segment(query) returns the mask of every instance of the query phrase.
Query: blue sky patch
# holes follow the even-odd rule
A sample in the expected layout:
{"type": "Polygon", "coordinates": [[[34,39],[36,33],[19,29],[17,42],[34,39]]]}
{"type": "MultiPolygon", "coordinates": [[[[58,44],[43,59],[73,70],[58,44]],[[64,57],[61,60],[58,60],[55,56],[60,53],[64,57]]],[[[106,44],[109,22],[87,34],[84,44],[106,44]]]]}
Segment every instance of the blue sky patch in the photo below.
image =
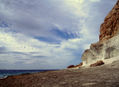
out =
{"type": "Polygon", "coordinates": [[[56,28],[54,28],[54,30],[53,28],[51,32],[54,32],[52,33],[59,37],[66,40],[76,38],[77,37],[76,34],[70,33],[60,30],[56,28]]]}

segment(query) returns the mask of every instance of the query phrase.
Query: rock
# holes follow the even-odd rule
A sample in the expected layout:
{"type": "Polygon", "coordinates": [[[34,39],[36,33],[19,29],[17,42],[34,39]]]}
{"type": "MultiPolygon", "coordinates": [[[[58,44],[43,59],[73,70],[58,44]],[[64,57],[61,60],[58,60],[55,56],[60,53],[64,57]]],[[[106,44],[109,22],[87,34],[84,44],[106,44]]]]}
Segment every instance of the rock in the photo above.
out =
{"type": "Polygon", "coordinates": [[[118,0],[115,6],[114,7],[106,17],[103,24],[102,24],[100,28],[100,32],[99,41],[95,43],[91,44],[90,49],[85,50],[82,56],[83,66],[87,66],[96,62],[96,61],[109,59],[115,57],[119,56],[119,52],[118,54],[119,50],[119,0],[118,0]]]}
{"type": "Polygon", "coordinates": [[[80,64],[76,65],[71,65],[66,68],[79,68],[83,65],[82,61],[80,64]]]}
{"type": "Polygon", "coordinates": [[[119,34],[119,0],[118,1],[114,7],[106,17],[103,24],[101,25],[100,32],[100,36],[99,37],[100,41],[108,40],[109,39],[118,34],[119,34]]]}
{"type": "Polygon", "coordinates": [[[95,63],[90,65],[90,67],[94,67],[103,65],[105,63],[101,60],[99,61],[98,61],[95,63]]]}
{"type": "Polygon", "coordinates": [[[115,57],[119,56],[119,52],[118,54],[119,50],[119,35],[117,35],[113,37],[108,40],[107,40],[104,42],[99,42],[92,44],[91,43],[90,49],[85,50],[85,51],[82,56],[83,64],[84,65],[89,65],[96,62],[96,61],[109,59],[112,58],[113,59],[115,57]]]}
{"type": "Polygon", "coordinates": [[[71,65],[66,68],[74,68],[76,66],[73,65],[71,65]]]}
{"type": "Polygon", "coordinates": [[[81,62],[81,63],[75,66],[76,67],[80,68],[83,64],[83,62],[81,62]]]}
{"type": "MultiPolygon", "coordinates": [[[[4,79],[0,79],[0,87],[119,87],[119,67],[115,68],[107,68],[110,66],[105,64],[105,65],[101,67],[89,68],[84,68],[71,70],[69,71],[68,69],[55,71],[49,71],[45,72],[35,73],[23,75],[18,75],[17,77],[15,76],[9,76],[9,77],[4,79]],[[55,74],[58,77],[56,78],[52,78],[55,74]],[[45,78],[44,80],[41,78],[45,78]],[[52,76],[50,77],[48,76],[52,76]]],[[[118,63],[119,65],[119,62],[118,63]]]]}
{"type": "Polygon", "coordinates": [[[63,85],[68,84],[65,82],[61,82],[58,84],[63,85]]]}
{"type": "Polygon", "coordinates": [[[57,78],[57,76],[55,75],[53,75],[53,78],[57,78]]]}

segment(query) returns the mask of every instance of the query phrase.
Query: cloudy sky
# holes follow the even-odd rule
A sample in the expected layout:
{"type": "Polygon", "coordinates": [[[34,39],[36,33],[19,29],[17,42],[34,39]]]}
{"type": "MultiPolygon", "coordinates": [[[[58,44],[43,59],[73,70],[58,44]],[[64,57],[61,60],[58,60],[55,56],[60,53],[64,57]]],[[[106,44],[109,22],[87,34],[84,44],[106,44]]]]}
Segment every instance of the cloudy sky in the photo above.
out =
{"type": "Polygon", "coordinates": [[[100,25],[103,21],[108,12],[112,9],[117,0],[0,0],[0,69],[59,69],[64,68],[69,65],[74,64],[79,64],[81,61],[81,56],[84,50],[88,48],[89,48],[90,43],[92,43],[98,41],[98,38],[100,25]]]}

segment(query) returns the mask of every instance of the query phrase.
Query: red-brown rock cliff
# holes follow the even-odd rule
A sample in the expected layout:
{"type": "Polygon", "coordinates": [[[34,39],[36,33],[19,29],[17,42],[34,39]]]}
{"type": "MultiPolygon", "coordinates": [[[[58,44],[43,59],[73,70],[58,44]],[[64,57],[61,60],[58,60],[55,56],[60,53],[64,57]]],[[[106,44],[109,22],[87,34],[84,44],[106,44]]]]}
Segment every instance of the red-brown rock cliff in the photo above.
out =
{"type": "Polygon", "coordinates": [[[114,7],[106,17],[103,24],[101,25],[100,32],[100,36],[99,37],[100,41],[102,41],[107,40],[111,38],[119,33],[119,0],[118,0],[115,6],[114,7]]]}

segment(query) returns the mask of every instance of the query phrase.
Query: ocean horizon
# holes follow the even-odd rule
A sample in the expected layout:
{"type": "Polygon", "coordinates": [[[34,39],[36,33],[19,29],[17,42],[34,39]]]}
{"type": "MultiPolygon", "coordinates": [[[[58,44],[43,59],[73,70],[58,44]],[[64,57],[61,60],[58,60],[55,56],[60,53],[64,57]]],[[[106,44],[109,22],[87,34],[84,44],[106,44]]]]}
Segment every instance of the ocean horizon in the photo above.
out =
{"type": "Polygon", "coordinates": [[[0,72],[0,79],[7,78],[5,77],[16,75],[26,74],[30,73],[34,73],[48,71],[54,71],[59,69],[36,69],[26,70],[28,69],[24,70],[26,69],[22,70],[24,69],[18,69],[20,70],[16,69],[17,70],[13,69],[9,69],[11,70],[5,69],[1,69],[0,72]]]}

